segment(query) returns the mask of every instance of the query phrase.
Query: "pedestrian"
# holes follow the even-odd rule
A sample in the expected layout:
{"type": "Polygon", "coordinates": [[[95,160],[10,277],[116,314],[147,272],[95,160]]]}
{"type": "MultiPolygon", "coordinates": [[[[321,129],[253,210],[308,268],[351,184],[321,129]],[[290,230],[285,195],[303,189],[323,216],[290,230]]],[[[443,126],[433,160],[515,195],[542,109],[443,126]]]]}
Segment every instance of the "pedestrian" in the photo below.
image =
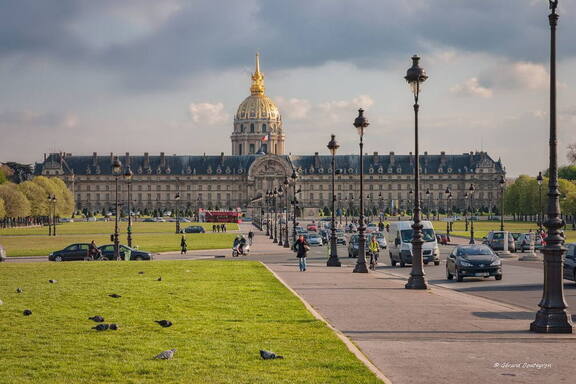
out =
{"type": "Polygon", "coordinates": [[[216,230],[219,234],[221,230],[221,225],[217,224],[219,225],[216,225],[216,230]]]}
{"type": "Polygon", "coordinates": [[[187,252],[187,242],[185,237],[183,235],[181,238],[181,244],[180,242],[181,250],[181,254],[186,254],[187,252]]]}
{"type": "Polygon", "coordinates": [[[222,232],[226,232],[226,225],[224,224],[221,225],[222,232]]]}
{"type": "Polygon", "coordinates": [[[249,231],[248,236],[248,240],[250,245],[252,245],[253,241],[254,233],[253,231],[249,231]]]}
{"type": "Polygon", "coordinates": [[[216,231],[216,225],[214,224],[213,223],[212,228],[213,233],[217,232],[216,231]]]}
{"type": "Polygon", "coordinates": [[[305,239],[303,235],[300,235],[294,246],[295,250],[297,253],[297,257],[299,260],[299,270],[302,271],[306,271],[306,261],[307,253],[310,248],[309,244],[308,243],[305,239]]]}

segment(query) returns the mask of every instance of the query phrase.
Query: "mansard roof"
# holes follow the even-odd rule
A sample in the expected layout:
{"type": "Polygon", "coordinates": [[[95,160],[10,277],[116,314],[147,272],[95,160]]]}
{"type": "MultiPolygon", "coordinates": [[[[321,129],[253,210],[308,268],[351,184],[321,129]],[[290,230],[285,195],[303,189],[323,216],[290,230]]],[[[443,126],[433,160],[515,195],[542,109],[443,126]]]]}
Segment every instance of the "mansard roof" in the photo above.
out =
{"type": "MultiPolygon", "coordinates": [[[[190,156],[186,155],[145,155],[141,156],[123,155],[118,157],[124,166],[129,164],[134,175],[239,175],[246,174],[252,163],[262,155],[241,155],[237,156],[213,155],[190,156]]],[[[459,155],[450,155],[443,152],[438,155],[422,154],[419,160],[422,174],[459,174],[478,173],[478,169],[483,168],[499,173],[505,171],[500,161],[495,161],[485,152],[472,152],[459,155]]],[[[52,154],[44,162],[35,165],[35,174],[41,174],[43,168],[61,166],[64,174],[87,175],[110,175],[113,156],[73,156],[69,154],[52,154]]],[[[392,152],[387,155],[367,154],[363,157],[365,174],[413,174],[413,155],[397,155],[392,152]]],[[[284,155],[280,156],[289,162],[301,175],[312,175],[329,174],[331,170],[331,155],[284,155]]],[[[359,155],[337,155],[335,159],[337,173],[342,174],[359,174],[359,155]]]]}

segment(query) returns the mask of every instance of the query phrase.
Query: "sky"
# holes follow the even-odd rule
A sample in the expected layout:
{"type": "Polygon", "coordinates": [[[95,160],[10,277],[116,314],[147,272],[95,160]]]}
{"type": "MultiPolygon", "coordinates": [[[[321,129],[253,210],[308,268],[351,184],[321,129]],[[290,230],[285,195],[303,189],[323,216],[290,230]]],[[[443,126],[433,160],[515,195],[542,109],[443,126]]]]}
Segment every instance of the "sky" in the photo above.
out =
{"type": "MultiPolygon", "coordinates": [[[[298,154],[329,153],[326,147],[332,133],[338,138],[340,155],[358,152],[358,137],[352,124],[361,106],[370,123],[366,135],[365,152],[406,154],[414,150],[413,97],[403,77],[411,64],[411,55],[418,54],[429,76],[420,95],[420,151],[457,154],[484,149],[495,159],[501,158],[509,176],[534,175],[547,168],[549,112],[549,33],[547,0],[289,0],[97,0],[0,0],[0,161],[41,162],[45,153],[62,151],[76,155],[122,153],[210,154],[231,153],[230,137],[235,110],[248,94],[255,53],[260,51],[267,95],[277,103],[283,118],[287,152],[298,154]]],[[[567,148],[576,138],[576,0],[560,0],[558,35],[558,99],[559,161],[565,165],[567,148]]]]}

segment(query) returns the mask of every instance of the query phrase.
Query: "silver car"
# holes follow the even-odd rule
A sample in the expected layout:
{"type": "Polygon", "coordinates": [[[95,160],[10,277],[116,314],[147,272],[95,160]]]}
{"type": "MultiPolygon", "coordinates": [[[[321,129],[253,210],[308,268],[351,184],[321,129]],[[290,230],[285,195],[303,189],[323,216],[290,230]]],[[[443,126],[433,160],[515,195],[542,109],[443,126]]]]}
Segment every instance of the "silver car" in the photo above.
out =
{"type": "Polygon", "coordinates": [[[309,233],[308,236],[307,240],[310,246],[321,246],[323,245],[323,241],[321,236],[319,234],[315,233],[309,233]]]}
{"type": "Polygon", "coordinates": [[[0,262],[6,261],[6,252],[2,245],[0,243],[0,262]]]}

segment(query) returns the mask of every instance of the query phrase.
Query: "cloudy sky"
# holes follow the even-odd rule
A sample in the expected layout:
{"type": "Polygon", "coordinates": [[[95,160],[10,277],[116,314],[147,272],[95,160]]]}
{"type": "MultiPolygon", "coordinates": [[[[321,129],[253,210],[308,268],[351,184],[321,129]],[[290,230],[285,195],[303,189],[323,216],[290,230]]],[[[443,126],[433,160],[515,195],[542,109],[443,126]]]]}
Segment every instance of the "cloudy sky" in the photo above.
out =
{"type": "MultiPolygon", "coordinates": [[[[277,103],[283,116],[288,151],[296,154],[325,153],[331,132],[336,134],[341,146],[340,153],[356,153],[358,140],[352,124],[358,107],[363,107],[371,124],[367,132],[367,151],[407,153],[413,150],[412,97],[403,79],[413,53],[418,53],[430,77],[421,94],[421,148],[431,153],[459,153],[484,149],[496,159],[501,157],[510,175],[533,174],[547,166],[548,116],[548,0],[215,0],[0,0],[0,161],[40,162],[44,152],[61,151],[82,154],[119,152],[180,154],[229,153],[233,114],[248,93],[255,52],[259,50],[268,94],[277,103]]],[[[560,161],[566,162],[566,147],[576,136],[576,0],[560,0],[558,42],[560,161]]]]}

